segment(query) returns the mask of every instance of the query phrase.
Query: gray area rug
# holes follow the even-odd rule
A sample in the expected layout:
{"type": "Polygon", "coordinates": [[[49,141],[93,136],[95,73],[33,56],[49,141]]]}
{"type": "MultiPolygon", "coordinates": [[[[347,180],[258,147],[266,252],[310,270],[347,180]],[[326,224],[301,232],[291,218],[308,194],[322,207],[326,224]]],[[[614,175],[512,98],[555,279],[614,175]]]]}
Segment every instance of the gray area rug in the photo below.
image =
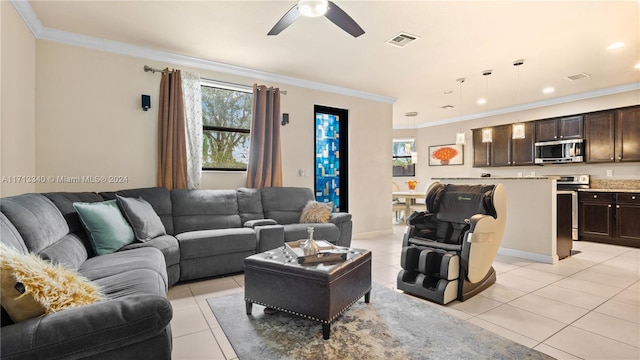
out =
{"type": "Polygon", "coordinates": [[[371,302],[367,305],[362,298],[341,315],[331,326],[331,338],[323,341],[321,323],[280,312],[269,315],[264,314],[262,306],[254,304],[252,316],[246,315],[243,293],[207,299],[209,305],[240,360],[329,359],[521,359],[553,359],[544,354],[499,336],[479,327],[456,318],[415,298],[394,291],[374,283],[371,294],[371,302]]]}

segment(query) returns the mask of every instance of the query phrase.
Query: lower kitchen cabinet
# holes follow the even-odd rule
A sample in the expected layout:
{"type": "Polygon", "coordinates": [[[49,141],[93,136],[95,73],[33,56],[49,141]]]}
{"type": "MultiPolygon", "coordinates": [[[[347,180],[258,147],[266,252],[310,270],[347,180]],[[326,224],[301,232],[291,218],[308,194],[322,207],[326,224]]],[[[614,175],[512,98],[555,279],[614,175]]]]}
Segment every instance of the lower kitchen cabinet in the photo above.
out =
{"type": "Polygon", "coordinates": [[[584,240],[628,246],[640,247],[640,193],[622,193],[589,191],[579,193],[579,240],[584,240]]]}
{"type": "Polygon", "coordinates": [[[573,245],[572,234],[572,194],[557,194],[557,239],[556,246],[559,259],[565,258],[571,255],[572,245],[573,245]]]}

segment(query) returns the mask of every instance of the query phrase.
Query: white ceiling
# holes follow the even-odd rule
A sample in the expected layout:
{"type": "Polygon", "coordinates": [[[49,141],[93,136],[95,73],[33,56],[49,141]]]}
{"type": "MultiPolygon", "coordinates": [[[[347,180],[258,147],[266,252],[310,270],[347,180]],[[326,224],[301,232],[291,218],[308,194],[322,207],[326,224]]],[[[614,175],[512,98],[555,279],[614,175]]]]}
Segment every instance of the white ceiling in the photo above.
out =
{"type": "Polygon", "coordinates": [[[455,121],[522,107],[529,103],[544,104],[639,88],[640,70],[633,67],[640,62],[640,1],[333,1],[354,18],[367,33],[355,39],[324,18],[301,18],[276,37],[266,36],[267,32],[297,1],[264,1],[29,1],[43,28],[60,30],[252,69],[395,98],[394,111],[394,127],[419,126],[455,121]],[[384,43],[402,31],[421,38],[402,49],[384,43]],[[589,74],[588,78],[570,82],[565,77],[583,72],[589,74]],[[615,42],[625,42],[624,47],[612,51],[606,47],[615,42]],[[556,91],[549,95],[542,94],[542,88],[553,86],[556,91]],[[489,103],[479,106],[475,100],[486,95],[489,103]],[[526,62],[518,70],[512,63],[519,58],[526,62]],[[404,113],[418,111],[416,118],[407,118],[404,113]],[[493,75],[484,78],[482,71],[492,69],[493,75]],[[466,78],[461,90],[457,78],[466,78]],[[444,105],[453,105],[454,109],[440,109],[444,105]]]}

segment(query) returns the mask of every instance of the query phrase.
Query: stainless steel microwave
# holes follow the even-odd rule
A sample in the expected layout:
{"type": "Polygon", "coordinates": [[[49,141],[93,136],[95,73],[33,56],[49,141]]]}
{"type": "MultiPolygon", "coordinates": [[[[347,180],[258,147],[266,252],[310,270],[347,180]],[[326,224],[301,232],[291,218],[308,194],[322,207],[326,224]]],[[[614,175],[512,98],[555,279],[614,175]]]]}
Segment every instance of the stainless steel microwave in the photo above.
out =
{"type": "Polygon", "coordinates": [[[561,140],[535,143],[535,164],[556,163],[564,163],[583,162],[584,143],[584,139],[573,139],[569,140],[561,140]]]}

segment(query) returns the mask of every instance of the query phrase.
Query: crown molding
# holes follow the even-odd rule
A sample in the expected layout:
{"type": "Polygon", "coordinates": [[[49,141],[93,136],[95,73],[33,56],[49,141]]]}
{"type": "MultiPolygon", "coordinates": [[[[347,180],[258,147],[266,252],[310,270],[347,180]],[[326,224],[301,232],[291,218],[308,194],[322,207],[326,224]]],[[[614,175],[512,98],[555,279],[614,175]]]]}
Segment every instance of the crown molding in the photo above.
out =
{"type": "Polygon", "coordinates": [[[29,29],[37,39],[49,41],[101,51],[140,58],[199,69],[246,77],[257,80],[268,81],[321,91],[392,104],[396,102],[397,98],[342,87],[329,84],[262,71],[234,65],[217,62],[205,59],[187,56],[125,43],[44,27],[27,0],[10,0],[29,29]]]}
{"type": "Polygon", "coordinates": [[[445,119],[418,125],[414,127],[408,126],[394,127],[394,129],[410,129],[425,128],[449,124],[476,119],[528,110],[543,107],[555,105],[615,94],[640,90],[640,82],[633,83],[587,92],[533,102],[495,110],[445,119]]]}

